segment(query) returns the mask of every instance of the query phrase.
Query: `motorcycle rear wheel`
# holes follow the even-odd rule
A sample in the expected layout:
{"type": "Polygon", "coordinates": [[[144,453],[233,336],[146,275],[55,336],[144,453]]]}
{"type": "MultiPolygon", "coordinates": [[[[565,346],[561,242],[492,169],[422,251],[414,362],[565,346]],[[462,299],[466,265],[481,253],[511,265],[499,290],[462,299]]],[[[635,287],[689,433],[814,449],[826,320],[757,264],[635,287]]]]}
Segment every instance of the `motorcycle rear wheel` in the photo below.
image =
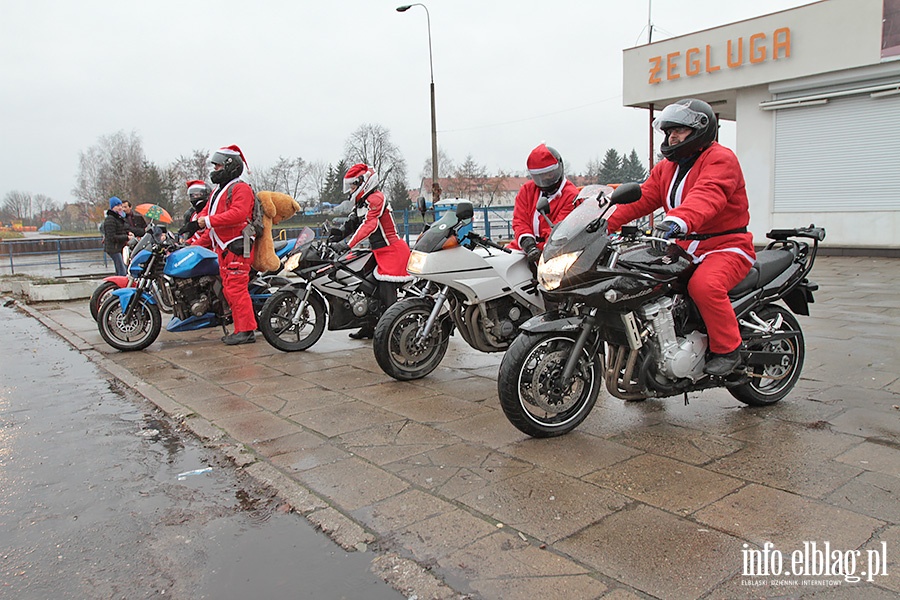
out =
{"type": "Polygon", "coordinates": [[[374,332],[373,349],[377,363],[387,375],[401,381],[419,379],[431,373],[440,363],[448,349],[449,337],[440,321],[435,323],[428,337],[419,346],[414,343],[416,337],[425,325],[434,305],[434,301],[422,298],[410,298],[394,303],[380,318],[374,332]]]}
{"type": "Polygon", "coordinates": [[[780,305],[770,304],[756,311],[757,316],[772,327],[774,332],[792,331],[797,333],[789,338],[771,341],[762,340],[748,343],[748,350],[787,353],[780,365],[756,365],[747,367],[749,382],[727,389],[733,397],[750,406],[765,406],[775,404],[789,394],[799,379],[801,373],[805,355],[805,341],[798,321],[790,311],[780,305]]]}
{"type": "Polygon", "coordinates": [[[304,351],[314,345],[323,335],[326,324],[326,306],[320,296],[314,293],[309,296],[307,303],[300,315],[299,323],[294,323],[292,319],[301,301],[302,290],[282,290],[274,293],[266,302],[260,312],[258,327],[269,344],[284,352],[304,351]]]}
{"type": "Polygon", "coordinates": [[[575,370],[572,383],[567,390],[555,389],[576,340],[576,335],[563,333],[547,333],[539,334],[521,333],[508,349],[501,363],[498,380],[498,391],[501,407],[508,420],[519,430],[533,437],[542,438],[554,437],[568,433],[585,420],[596,402],[602,383],[602,367],[600,357],[592,357],[584,350],[575,370]]]}
{"type": "Polygon", "coordinates": [[[115,296],[108,296],[100,308],[98,315],[98,326],[101,336],[107,344],[120,351],[137,351],[142,350],[151,345],[157,338],[161,330],[161,315],[158,307],[142,297],[132,298],[131,302],[137,302],[132,318],[126,322],[119,298],[115,296]]]}
{"type": "Polygon", "coordinates": [[[99,310],[102,305],[111,292],[119,288],[119,286],[110,281],[103,281],[94,291],[91,296],[89,302],[90,313],[95,322],[98,320],[99,310]]]}

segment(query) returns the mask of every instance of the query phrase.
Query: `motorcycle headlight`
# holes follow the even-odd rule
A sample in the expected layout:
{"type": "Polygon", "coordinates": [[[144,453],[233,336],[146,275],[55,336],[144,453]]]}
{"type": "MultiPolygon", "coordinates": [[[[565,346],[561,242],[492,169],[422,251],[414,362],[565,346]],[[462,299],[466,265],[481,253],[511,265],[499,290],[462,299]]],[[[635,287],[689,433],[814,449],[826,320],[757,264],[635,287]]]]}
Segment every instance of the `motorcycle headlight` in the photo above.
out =
{"type": "Polygon", "coordinates": [[[546,290],[553,290],[558,288],[565,273],[578,258],[582,252],[580,251],[561,255],[553,258],[545,262],[542,256],[538,266],[538,281],[546,290]]]}
{"type": "Polygon", "coordinates": [[[410,273],[420,274],[422,271],[428,253],[412,250],[408,260],[407,271],[410,273]]]}
{"type": "Polygon", "coordinates": [[[284,265],[284,269],[291,271],[295,271],[299,266],[302,252],[298,252],[293,254],[286,259],[284,265]]]}

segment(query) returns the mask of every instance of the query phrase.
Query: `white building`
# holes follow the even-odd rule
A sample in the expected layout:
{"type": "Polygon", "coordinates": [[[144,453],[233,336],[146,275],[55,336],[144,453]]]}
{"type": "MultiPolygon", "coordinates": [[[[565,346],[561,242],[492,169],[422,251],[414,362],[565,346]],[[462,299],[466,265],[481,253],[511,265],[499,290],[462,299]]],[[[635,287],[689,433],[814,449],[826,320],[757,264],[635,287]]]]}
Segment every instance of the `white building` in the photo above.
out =
{"type": "Polygon", "coordinates": [[[680,98],[695,97],[708,101],[721,118],[736,121],[736,152],[742,164],[750,200],[751,228],[756,244],[765,244],[765,233],[771,229],[803,226],[813,223],[827,230],[826,246],[850,248],[900,248],[900,0],[823,0],[805,6],[624,50],[624,105],[658,110],[680,98]]]}

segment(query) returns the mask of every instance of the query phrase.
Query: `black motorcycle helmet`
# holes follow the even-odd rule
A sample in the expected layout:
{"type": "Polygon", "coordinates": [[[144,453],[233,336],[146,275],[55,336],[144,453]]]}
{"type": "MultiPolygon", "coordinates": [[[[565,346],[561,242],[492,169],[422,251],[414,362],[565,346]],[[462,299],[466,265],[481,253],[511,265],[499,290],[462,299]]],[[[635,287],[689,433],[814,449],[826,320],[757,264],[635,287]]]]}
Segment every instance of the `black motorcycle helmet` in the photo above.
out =
{"type": "Polygon", "coordinates": [[[198,213],[204,208],[209,198],[211,191],[208,185],[204,182],[200,180],[193,180],[188,182],[187,181],[189,199],[194,211],[198,213]]]}
{"type": "Polygon", "coordinates": [[[243,155],[240,149],[235,145],[224,147],[214,152],[209,161],[214,165],[223,165],[222,169],[210,171],[210,180],[217,185],[221,185],[239,177],[243,173],[244,164],[243,155]]]}
{"type": "Polygon", "coordinates": [[[665,139],[660,148],[661,153],[666,159],[677,162],[700,152],[708,147],[716,138],[718,130],[717,119],[710,105],[702,100],[694,99],[682,99],[675,103],[666,106],[653,123],[654,128],[665,134],[665,139]],[[689,127],[694,131],[683,141],[674,145],[669,145],[669,130],[678,127],[689,127]]]}

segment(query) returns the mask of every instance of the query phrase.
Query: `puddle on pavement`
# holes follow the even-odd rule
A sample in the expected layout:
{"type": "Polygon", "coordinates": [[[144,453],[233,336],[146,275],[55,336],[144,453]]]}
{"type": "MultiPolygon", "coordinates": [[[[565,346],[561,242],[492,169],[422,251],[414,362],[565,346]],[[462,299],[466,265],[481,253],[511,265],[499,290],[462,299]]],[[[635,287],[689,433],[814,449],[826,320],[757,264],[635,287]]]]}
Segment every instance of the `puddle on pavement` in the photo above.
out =
{"type": "Polygon", "coordinates": [[[108,376],[33,319],[0,306],[0,457],[0,534],[5,546],[0,576],[10,597],[121,597],[244,598],[255,597],[399,599],[403,597],[368,570],[374,553],[347,553],[298,515],[288,512],[279,499],[238,470],[229,461],[178,428],[156,408],[108,376]]]}

